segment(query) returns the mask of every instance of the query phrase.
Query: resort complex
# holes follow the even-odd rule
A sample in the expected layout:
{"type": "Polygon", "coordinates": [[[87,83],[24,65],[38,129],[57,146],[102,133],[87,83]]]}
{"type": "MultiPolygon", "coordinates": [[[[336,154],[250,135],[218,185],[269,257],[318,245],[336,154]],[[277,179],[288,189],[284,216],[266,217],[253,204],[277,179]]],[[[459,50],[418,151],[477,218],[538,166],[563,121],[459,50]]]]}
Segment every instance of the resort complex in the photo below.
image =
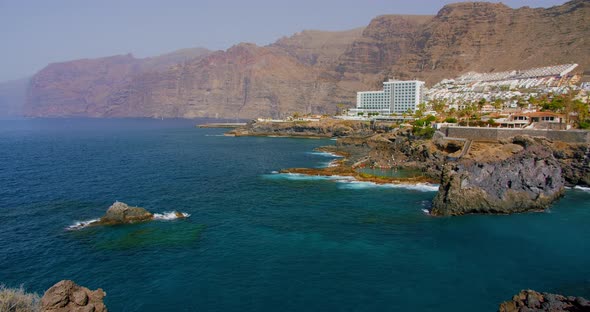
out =
{"type": "Polygon", "coordinates": [[[453,79],[445,79],[435,85],[427,91],[426,95],[429,100],[440,100],[445,101],[459,109],[462,103],[484,99],[488,101],[502,100],[507,101],[512,101],[516,108],[516,98],[527,96],[527,97],[551,93],[563,93],[580,79],[579,75],[571,75],[572,71],[577,68],[579,64],[563,64],[553,66],[493,73],[482,73],[470,72],[453,79]]]}
{"type": "Polygon", "coordinates": [[[409,81],[391,80],[384,82],[382,91],[369,91],[357,92],[357,103],[355,108],[349,110],[349,115],[356,116],[386,115],[408,113],[414,113],[417,109],[418,105],[423,101],[424,89],[424,82],[416,80],[409,81]]]}

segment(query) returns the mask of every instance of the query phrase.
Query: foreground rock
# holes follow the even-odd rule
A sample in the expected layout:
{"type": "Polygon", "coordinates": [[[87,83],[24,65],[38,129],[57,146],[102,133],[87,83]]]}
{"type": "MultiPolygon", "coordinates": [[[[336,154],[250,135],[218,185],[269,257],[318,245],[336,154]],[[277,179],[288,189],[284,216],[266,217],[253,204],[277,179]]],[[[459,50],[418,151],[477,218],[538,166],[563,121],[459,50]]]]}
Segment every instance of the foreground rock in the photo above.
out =
{"type": "Polygon", "coordinates": [[[108,209],[106,213],[96,224],[108,225],[125,224],[131,223],[142,222],[152,220],[154,215],[145,209],[140,207],[127,206],[129,205],[118,201],[111,205],[108,209]]]}
{"type": "Polygon", "coordinates": [[[531,290],[522,290],[521,292],[513,297],[511,301],[507,301],[501,304],[498,311],[501,312],[524,312],[547,311],[590,311],[590,302],[582,297],[574,297],[570,296],[566,297],[561,295],[546,293],[541,293],[531,290]]]}
{"type": "Polygon", "coordinates": [[[41,300],[41,312],[107,312],[108,310],[103,301],[106,294],[101,288],[93,291],[85,287],[80,286],[70,280],[62,280],[47,290],[41,300]]]}
{"type": "Polygon", "coordinates": [[[554,157],[551,148],[543,144],[541,139],[532,139],[528,137],[515,137],[509,142],[505,142],[494,155],[484,157],[476,153],[455,163],[447,164],[443,171],[439,191],[433,201],[432,215],[459,215],[473,213],[514,213],[545,209],[564,194],[564,181],[560,164],[554,157]]]}

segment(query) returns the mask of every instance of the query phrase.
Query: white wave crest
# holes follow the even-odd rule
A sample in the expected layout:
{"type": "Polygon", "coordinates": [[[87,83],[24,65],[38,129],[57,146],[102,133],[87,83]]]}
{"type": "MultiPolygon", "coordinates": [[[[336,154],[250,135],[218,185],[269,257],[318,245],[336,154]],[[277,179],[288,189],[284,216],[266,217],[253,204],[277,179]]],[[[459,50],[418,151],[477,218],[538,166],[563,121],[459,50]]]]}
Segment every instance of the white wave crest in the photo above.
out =
{"type": "Polygon", "coordinates": [[[174,220],[180,218],[186,218],[190,217],[190,214],[186,213],[180,213],[183,217],[178,216],[178,212],[174,211],[170,212],[164,212],[160,214],[161,213],[154,213],[153,218],[155,220],[174,220]]]}
{"type": "Polygon", "coordinates": [[[435,184],[426,183],[406,184],[396,184],[392,183],[380,184],[372,182],[362,181],[338,181],[343,183],[340,188],[347,189],[358,189],[381,188],[390,188],[405,189],[424,192],[434,192],[438,191],[439,186],[435,184]]]}
{"type": "Polygon", "coordinates": [[[440,185],[427,183],[418,183],[412,184],[408,183],[404,184],[400,184],[390,183],[382,184],[366,181],[357,181],[354,177],[333,175],[335,176],[309,175],[294,173],[279,173],[277,174],[266,175],[266,177],[274,179],[284,179],[296,181],[333,181],[339,184],[339,188],[344,189],[358,189],[381,188],[396,188],[412,190],[424,192],[437,192],[440,185]]]}
{"type": "Polygon", "coordinates": [[[68,230],[78,230],[86,227],[93,223],[97,222],[101,219],[93,219],[91,220],[83,221],[79,221],[73,222],[75,223],[71,225],[66,228],[68,230]]]}
{"type": "Polygon", "coordinates": [[[588,192],[590,192],[590,187],[576,186],[575,185],[574,189],[583,191],[588,192]]]}
{"type": "Polygon", "coordinates": [[[430,211],[427,209],[421,209],[422,212],[427,215],[430,215],[430,211]]]}
{"type": "Polygon", "coordinates": [[[314,155],[322,156],[327,157],[338,158],[342,158],[343,156],[334,153],[326,152],[309,152],[309,154],[314,155]]]}

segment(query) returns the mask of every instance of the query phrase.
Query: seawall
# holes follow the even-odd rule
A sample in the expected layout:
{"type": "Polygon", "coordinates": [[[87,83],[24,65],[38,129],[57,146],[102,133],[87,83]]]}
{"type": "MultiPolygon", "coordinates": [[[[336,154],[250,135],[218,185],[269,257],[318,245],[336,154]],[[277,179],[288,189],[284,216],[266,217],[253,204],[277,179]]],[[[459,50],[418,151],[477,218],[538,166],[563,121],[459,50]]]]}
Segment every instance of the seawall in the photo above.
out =
{"type": "Polygon", "coordinates": [[[496,128],[470,127],[444,127],[439,130],[447,137],[461,138],[470,140],[483,141],[497,141],[510,138],[516,136],[527,135],[533,137],[544,137],[553,141],[560,141],[570,143],[590,143],[590,131],[580,130],[546,130],[524,129],[496,128]]]}

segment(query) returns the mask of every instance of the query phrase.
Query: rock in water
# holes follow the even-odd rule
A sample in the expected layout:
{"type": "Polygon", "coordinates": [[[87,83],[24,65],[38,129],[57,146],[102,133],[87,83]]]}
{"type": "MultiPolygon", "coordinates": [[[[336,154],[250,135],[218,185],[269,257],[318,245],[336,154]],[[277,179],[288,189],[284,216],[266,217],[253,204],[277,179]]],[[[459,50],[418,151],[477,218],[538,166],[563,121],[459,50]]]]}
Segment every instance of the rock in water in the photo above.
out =
{"type": "Polygon", "coordinates": [[[153,220],[153,214],[143,208],[139,207],[128,206],[127,204],[116,201],[113,205],[109,207],[106,213],[97,223],[104,225],[111,225],[132,223],[153,220]]]}
{"type": "Polygon", "coordinates": [[[62,280],[47,290],[41,300],[41,312],[74,312],[83,311],[106,312],[108,311],[103,301],[106,294],[101,288],[93,291],[85,287],[80,286],[70,280],[62,280]]]}
{"type": "Polygon", "coordinates": [[[523,146],[521,149],[513,149],[511,156],[503,159],[496,159],[494,154],[485,159],[467,158],[452,164],[447,164],[443,170],[439,191],[433,201],[432,214],[441,216],[446,215],[459,215],[471,213],[515,213],[533,210],[542,210],[548,208],[550,204],[564,194],[564,181],[560,164],[554,157],[551,149],[540,142],[527,137],[515,137],[510,144],[523,146]]]}
{"type": "Polygon", "coordinates": [[[522,290],[520,293],[514,296],[511,301],[507,301],[501,304],[498,311],[501,312],[519,312],[550,311],[590,311],[590,302],[582,297],[574,297],[570,296],[566,297],[561,295],[545,293],[541,293],[531,290],[522,290]]]}

